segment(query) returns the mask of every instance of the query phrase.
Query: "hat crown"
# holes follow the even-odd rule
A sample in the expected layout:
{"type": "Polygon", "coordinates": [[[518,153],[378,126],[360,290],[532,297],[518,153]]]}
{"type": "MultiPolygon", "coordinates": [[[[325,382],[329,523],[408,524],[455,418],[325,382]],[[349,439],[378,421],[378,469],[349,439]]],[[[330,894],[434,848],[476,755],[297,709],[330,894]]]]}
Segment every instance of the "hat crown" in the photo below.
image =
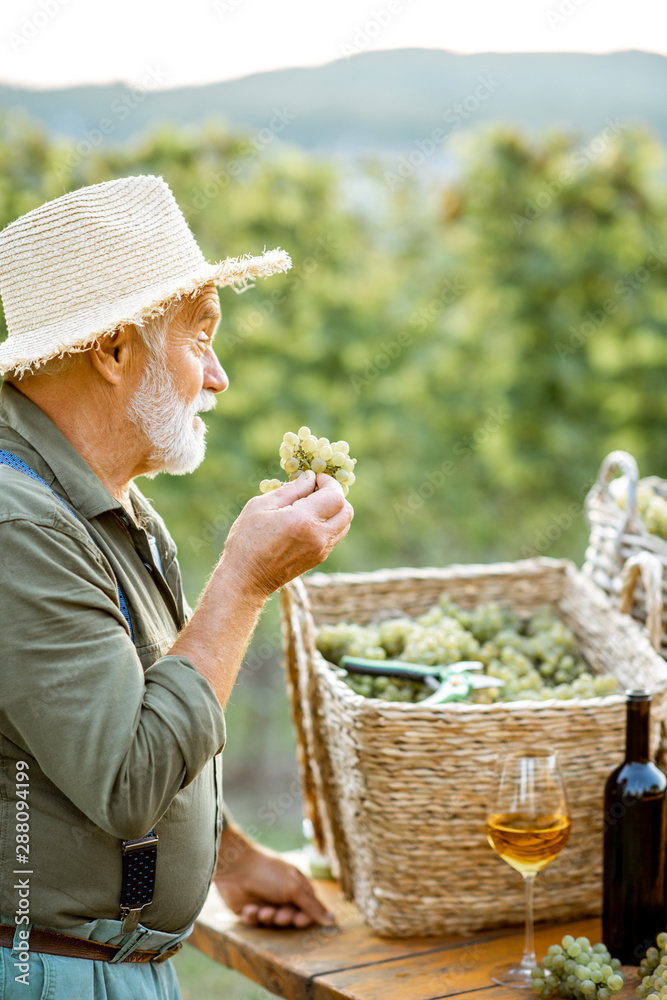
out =
{"type": "Polygon", "coordinates": [[[167,184],[161,178],[147,175],[109,181],[68,193],[22,216],[0,233],[0,284],[9,336],[2,348],[25,346],[37,335],[52,356],[76,345],[70,343],[72,327],[83,329],[88,340],[135,318],[147,289],[155,287],[157,295],[162,284],[209,268],[167,184]]]}
{"type": "Polygon", "coordinates": [[[292,265],[288,254],[277,249],[257,257],[229,258],[217,264],[207,263],[168,185],[160,176],[142,175],[120,178],[72,191],[25,214],[0,231],[0,286],[9,336],[0,346],[0,376],[10,371],[20,373],[62,354],[87,349],[96,338],[115,331],[122,324],[136,324],[163,311],[172,299],[187,295],[208,282],[245,288],[255,276],[285,271],[292,265]]]}

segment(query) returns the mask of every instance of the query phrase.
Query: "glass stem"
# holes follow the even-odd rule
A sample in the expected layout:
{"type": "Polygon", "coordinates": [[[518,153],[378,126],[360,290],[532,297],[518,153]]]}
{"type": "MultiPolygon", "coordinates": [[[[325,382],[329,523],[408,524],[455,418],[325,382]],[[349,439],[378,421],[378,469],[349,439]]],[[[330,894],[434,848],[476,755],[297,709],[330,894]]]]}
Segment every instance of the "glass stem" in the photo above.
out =
{"type": "Polygon", "coordinates": [[[534,968],[536,964],[534,945],[533,914],[533,906],[535,874],[524,875],[525,887],[525,929],[524,952],[521,964],[521,968],[530,969],[534,968]]]}

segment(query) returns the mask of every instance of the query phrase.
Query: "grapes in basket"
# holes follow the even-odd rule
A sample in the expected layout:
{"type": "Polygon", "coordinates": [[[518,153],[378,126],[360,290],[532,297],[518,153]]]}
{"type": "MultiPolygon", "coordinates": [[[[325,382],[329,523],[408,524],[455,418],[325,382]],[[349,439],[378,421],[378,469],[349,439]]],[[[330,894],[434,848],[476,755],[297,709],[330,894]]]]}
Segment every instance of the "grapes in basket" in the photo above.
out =
{"type": "MultiPolygon", "coordinates": [[[[667,540],[667,500],[664,495],[665,483],[656,477],[652,477],[648,480],[640,481],[637,486],[636,499],[637,511],[643,522],[648,532],[667,540]]],[[[623,476],[611,481],[609,490],[620,509],[625,510],[627,506],[628,494],[628,482],[627,477],[623,476]]]]}
{"type": "Polygon", "coordinates": [[[351,666],[341,677],[353,691],[366,697],[405,702],[438,701],[434,694],[435,681],[456,683],[455,671],[470,670],[464,675],[469,686],[462,697],[446,696],[439,701],[462,700],[478,704],[511,701],[603,697],[618,691],[618,683],[614,674],[594,675],[590,670],[571,631],[549,606],[542,607],[528,617],[521,617],[511,609],[492,601],[469,611],[460,607],[444,593],[436,605],[415,619],[398,616],[367,625],[345,622],[319,626],[316,645],[324,658],[337,666],[351,666]],[[481,671],[486,680],[476,681],[473,671],[481,671]],[[420,669],[431,677],[420,678],[420,669]],[[395,676],[382,676],[382,669],[395,676]],[[397,668],[405,663],[406,672],[397,668]]]}
{"type": "MultiPolygon", "coordinates": [[[[332,476],[340,483],[346,496],[355,481],[354,468],[357,460],[350,457],[348,443],[342,440],[332,443],[325,437],[318,438],[312,434],[309,427],[303,425],[297,433],[286,432],[279,450],[281,466],[292,480],[298,477],[302,472],[310,470],[332,476]]],[[[265,479],[260,484],[260,492],[266,493],[284,484],[278,479],[265,479]]]]}

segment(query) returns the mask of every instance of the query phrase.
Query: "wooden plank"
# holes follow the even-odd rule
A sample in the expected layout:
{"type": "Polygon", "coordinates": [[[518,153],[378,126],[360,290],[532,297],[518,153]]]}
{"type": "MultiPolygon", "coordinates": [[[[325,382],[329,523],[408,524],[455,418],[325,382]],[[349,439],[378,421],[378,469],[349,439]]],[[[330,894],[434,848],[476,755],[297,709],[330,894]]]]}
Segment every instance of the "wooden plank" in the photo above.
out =
{"type": "MultiPolygon", "coordinates": [[[[189,941],[214,959],[248,977],[279,996],[293,1000],[442,1000],[449,998],[468,1000],[516,1000],[518,992],[490,983],[489,969],[521,955],[524,938],[520,927],[480,932],[466,936],[454,935],[418,938],[380,938],[365,925],[354,905],[344,900],[336,883],[317,882],[317,891],[324,904],[335,913],[339,924],[334,929],[315,926],[301,931],[258,928],[244,925],[226,907],[214,886],[189,941]]],[[[536,952],[540,958],[549,946],[567,933],[588,936],[594,944],[602,938],[600,918],[591,918],[560,925],[540,925],[536,930],[536,952]]],[[[634,970],[623,970],[630,973],[631,980],[618,999],[632,998],[638,981],[634,970]]]]}
{"type": "MultiPolygon", "coordinates": [[[[495,996],[489,974],[492,968],[521,957],[523,946],[523,931],[516,927],[498,936],[489,937],[482,934],[472,935],[464,944],[419,955],[386,960],[362,967],[352,967],[315,978],[314,1000],[333,1000],[343,997],[355,1000],[407,1000],[433,1000],[437,998],[466,996],[478,990],[485,990],[484,995],[495,996]]],[[[541,926],[536,929],[536,953],[540,956],[565,933],[571,933],[575,936],[586,935],[597,941],[600,937],[600,921],[596,918],[570,922],[567,927],[541,926]]]]}
{"type": "MultiPolygon", "coordinates": [[[[459,935],[403,939],[378,937],[363,922],[356,907],[343,899],[337,883],[318,883],[317,891],[324,904],[335,914],[339,926],[331,928],[316,926],[300,931],[251,927],[242,923],[227,909],[214,886],[211,891],[188,942],[215,960],[243,974],[278,994],[301,999],[308,994],[310,979],[342,969],[370,966],[387,960],[412,959],[418,955],[462,946],[466,939],[459,935]]],[[[505,932],[495,931],[488,934],[499,936],[505,932]]]]}

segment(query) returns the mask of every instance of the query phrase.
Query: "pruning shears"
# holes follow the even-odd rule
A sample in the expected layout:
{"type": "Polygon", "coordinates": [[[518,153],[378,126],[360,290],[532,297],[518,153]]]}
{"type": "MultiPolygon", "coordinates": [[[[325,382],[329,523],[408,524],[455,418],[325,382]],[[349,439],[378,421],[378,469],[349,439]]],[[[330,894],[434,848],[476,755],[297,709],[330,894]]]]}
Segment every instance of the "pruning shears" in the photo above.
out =
{"type": "Polygon", "coordinates": [[[422,705],[429,705],[465,700],[472,690],[484,688],[504,688],[504,680],[484,674],[484,664],[479,661],[461,661],[445,666],[429,666],[397,660],[372,660],[354,656],[344,655],[340,661],[340,667],[347,672],[375,676],[385,676],[425,682],[435,692],[418,703],[422,705]]]}

